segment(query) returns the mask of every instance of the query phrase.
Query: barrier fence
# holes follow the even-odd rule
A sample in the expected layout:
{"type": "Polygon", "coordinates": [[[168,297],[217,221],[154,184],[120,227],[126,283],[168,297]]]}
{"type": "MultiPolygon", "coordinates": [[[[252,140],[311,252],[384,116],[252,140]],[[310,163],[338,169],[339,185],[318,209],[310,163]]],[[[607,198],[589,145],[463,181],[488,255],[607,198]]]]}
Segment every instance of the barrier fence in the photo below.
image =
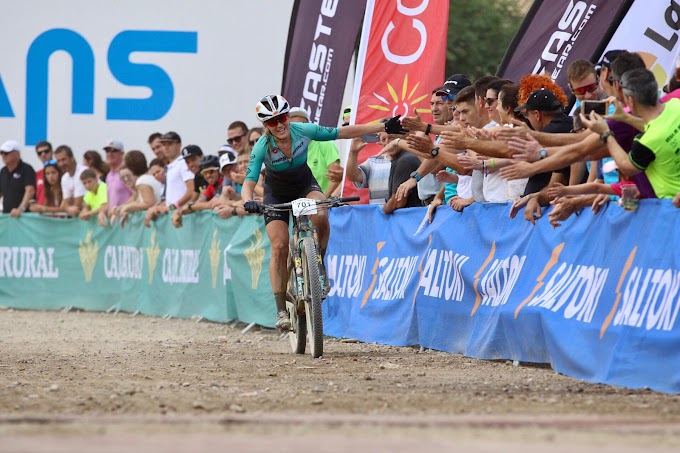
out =
{"type": "Polygon", "coordinates": [[[642,200],[636,213],[626,211],[612,203],[595,217],[588,208],[567,221],[561,228],[553,229],[545,218],[533,225],[521,219],[508,220],[509,206],[500,204],[474,204],[461,213],[440,207],[431,226],[424,220],[425,208],[403,209],[388,217],[373,205],[331,211],[332,237],[325,260],[333,288],[324,306],[325,331],[328,335],[396,345],[417,345],[483,359],[506,359],[551,364],[555,370],[575,378],[635,388],[647,387],[664,392],[680,392],[680,328],[677,324],[680,302],[680,211],[667,200],[642,200]]]}
{"type": "Polygon", "coordinates": [[[166,216],[160,218],[151,229],[143,226],[143,214],[135,213],[124,227],[102,228],[93,220],[87,222],[76,219],[55,219],[32,214],[23,215],[17,219],[0,215],[0,305],[29,309],[57,309],[68,306],[86,310],[103,311],[111,308],[155,316],[190,317],[199,316],[212,321],[224,322],[236,319],[269,327],[275,325],[275,311],[269,278],[269,244],[261,218],[251,216],[224,220],[209,212],[200,212],[183,218],[184,224],[179,230],[173,227],[166,216]]]}
{"type": "MultiPolygon", "coordinates": [[[[440,207],[431,225],[425,219],[425,208],[402,209],[386,217],[378,207],[365,205],[331,210],[332,233],[325,262],[333,288],[324,304],[325,334],[393,345],[417,345],[483,359],[506,359],[551,364],[555,370],[575,378],[635,388],[646,387],[665,392],[680,392],[680,327],[676,326],[680,305],[680,213],[668,200],[642,200],[637,212],[627,212],[611,203],[596,217],[587,208],[554,230],[544,218],[534,226],[524,220],[508,220],[509,206],[498,204],[474,204],[461,213],[440,207]]],[[[137,213],[124,228],[101,228],[93,221],[53,219],[30,214],[15,219],[0,215],[0,305],[29,309],[57,309],[68,306],[101,312],[110,308],[156,316],[191,317],[196,315],[222,323],[233,319],[273,327],[276,315],[268,277],[269,245],[261,217],[222,220],[207,212],[185,216],[183,229],[172,228],[166,216],[147,229],[137,213]]]]}

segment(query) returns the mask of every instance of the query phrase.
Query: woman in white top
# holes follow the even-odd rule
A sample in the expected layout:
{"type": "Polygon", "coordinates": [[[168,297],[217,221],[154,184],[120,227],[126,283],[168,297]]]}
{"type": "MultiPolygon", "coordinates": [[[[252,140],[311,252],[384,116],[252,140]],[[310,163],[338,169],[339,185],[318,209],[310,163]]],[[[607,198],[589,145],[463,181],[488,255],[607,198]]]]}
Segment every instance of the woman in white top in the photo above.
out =
{"type": "MultiPolygon", "coordinates": [[[[126,185],[134,183],[134,188],[132,196],[127,202],[116,208],[116,213],[121,219],[121,224],[124,224],[128,213],[145,210],[160,202],[163,191],[163,186],[154,176],[149,173],[146,158],[141,151],[134,150],[126,153],[124,158],[125,168],[130,171],[132,178],[127,178],[123,181],[126,185]]],[[[121,179],[123,179],[123,174],[121,171],[121,179]]]]}

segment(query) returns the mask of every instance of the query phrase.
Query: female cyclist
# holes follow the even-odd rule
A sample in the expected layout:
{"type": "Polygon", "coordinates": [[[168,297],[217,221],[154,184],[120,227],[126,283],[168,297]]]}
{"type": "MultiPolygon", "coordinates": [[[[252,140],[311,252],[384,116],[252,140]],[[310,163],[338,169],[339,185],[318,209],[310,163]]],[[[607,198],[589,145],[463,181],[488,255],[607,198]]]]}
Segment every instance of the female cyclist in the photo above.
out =
{"type": "MultiPolygon", "coordinates": [[[[311,172],[307,164],[307,148],[310,141],[326,141],[352,138],[384,131],[393,134],[402,134],[406,132],[401,126],[398,116],[390,118],[384,123],[345,126],[341,128],[324,127],[309,123],[290,123],[288,113],[291,105],[281,95],[269,95],[262,98],[256,106],[257,118],[264,124],[264,135],[258,140],[253,148],[242,191],[242,196],[245,210],[252,213],[259,213],[261,209],[260,204],[253,200],[253,190],[258,180],[262,163],[266,166],[263,203],[268,204],[287,203],[298,198],[325,199],[323,192],[311,172]]],[[[289,212],[265,214],[266,229],[271,245],[270,278],[277,309],[277,327],[282,330],[290,330],[290,321],[286,310],[285,300],[287,280],[286,274],[289,242],[289,212]]],[[[312,217],[312,221],[317,229],[322,256],[325,252],[329,234],[329,226],[326,213],[322,211],[312,217]]]]}

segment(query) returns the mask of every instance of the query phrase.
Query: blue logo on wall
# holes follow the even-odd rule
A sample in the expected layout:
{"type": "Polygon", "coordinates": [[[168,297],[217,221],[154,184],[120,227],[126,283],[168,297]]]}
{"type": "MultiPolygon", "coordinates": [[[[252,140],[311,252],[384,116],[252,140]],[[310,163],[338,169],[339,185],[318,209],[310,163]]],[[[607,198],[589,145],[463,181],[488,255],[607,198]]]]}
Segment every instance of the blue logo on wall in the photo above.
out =
{"type": "MultiPolygon", "coordinates": [[[[109,45],[108,54],[108,66],[111,73],[120,83],[129,86],[150,88],[151,94],[147,99],[129,98],[106,98],[106,120],[125,120],[152,121],[162,118],[171,108],[174,98],[174,88],[170,76],[161,67],[152,64],[132,63],[129,56],[137,52],[197,53],[197,32],[165,31],[146,31],[126,30],[115,36],[109,45]]],[[[95,77],[94,56],[92,48],[81,34],[69,29],[51,29],[39,35],[30,46],[27,58],[25,143],[29,146],[47,138],[48,110],[48,65],[50,56],[57,51],[66,51],[72,57],[72,92],[71,111],[75,114],[94,114],[95,77]]],[[[0,117],[14,117],[13,109],[1,78],[0,79],[0,117]]]]}

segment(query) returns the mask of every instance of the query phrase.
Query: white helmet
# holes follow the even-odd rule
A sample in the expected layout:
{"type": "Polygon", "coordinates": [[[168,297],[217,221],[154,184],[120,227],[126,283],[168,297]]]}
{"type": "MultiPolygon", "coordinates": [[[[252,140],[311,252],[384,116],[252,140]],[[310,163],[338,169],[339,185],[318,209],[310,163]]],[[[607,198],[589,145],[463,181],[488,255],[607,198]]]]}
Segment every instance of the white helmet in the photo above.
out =
{"type": "Polygon", "coordinates": [[[288,101],[283,96],[277,95],[267,95],[259,101],[256,107],[257,118],[262,122],[268,121],[270,119],[289,112],[290,108],[288,101]]]}

